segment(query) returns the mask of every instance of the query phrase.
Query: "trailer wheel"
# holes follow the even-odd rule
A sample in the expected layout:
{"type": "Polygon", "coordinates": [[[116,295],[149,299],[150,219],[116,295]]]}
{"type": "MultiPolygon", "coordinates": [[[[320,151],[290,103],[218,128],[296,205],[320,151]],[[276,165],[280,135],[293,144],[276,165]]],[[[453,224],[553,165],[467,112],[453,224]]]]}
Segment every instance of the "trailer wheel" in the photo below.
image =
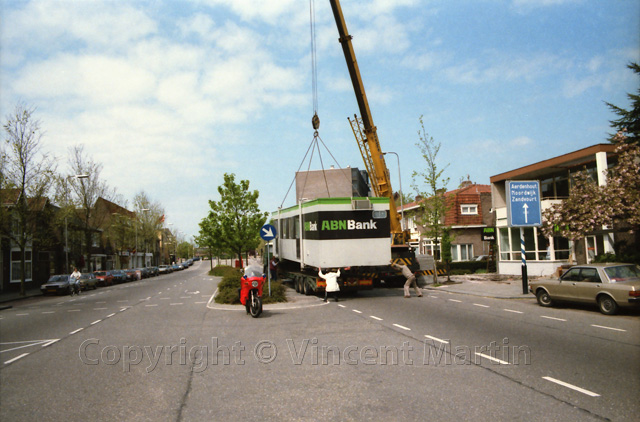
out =
{"type": "Polygon", "coordinates": [[[294,282],[293,280],[294,286],[296,293],[300,293],[300,288],[299,281],[297,277],[294,277],[294,282]]]}
{"type": "Polygon", "coordinates": [[[312,294],[312,291],[307,281],[305,281],[307,280],[303,281],[304,285],[304,294],[307,295],[307,296],[312,294]]]}

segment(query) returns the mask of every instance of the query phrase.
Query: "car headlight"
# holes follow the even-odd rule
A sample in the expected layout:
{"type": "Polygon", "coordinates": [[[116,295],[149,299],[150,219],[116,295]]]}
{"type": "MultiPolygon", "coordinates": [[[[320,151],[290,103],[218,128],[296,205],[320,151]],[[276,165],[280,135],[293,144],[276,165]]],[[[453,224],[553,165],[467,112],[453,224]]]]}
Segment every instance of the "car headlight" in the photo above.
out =
{"type": "Polygon", "coordinates": [[[258,287],[258,283],[259,285],[258,281],[254,280],[253,282],[252,280],[252,287],[258,287]]]}

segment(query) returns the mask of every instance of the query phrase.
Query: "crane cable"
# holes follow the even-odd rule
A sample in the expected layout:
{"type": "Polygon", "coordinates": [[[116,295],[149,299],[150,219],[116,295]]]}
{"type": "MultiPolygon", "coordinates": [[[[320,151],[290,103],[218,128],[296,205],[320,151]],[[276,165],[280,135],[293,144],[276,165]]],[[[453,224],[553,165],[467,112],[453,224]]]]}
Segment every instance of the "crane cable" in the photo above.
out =
{"type": "Polygon", "coordinates": [[[314,114],[312,120],[312,126],[316,133],[319,128],[320,122],[318,115],[318,104],[317,81],[317,71],[316,48],[315,21],[315,9],[314,0],[309,0],[310,8],[310,28],[311,50],[312,86],[313,110],[314,114]]]}

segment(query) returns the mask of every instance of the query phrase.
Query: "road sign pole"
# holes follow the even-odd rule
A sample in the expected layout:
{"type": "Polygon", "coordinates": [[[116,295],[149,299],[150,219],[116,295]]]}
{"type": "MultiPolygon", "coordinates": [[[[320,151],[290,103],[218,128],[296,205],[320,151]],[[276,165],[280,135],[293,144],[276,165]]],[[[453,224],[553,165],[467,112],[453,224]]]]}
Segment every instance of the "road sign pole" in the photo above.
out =
{"type": "Polygon", "coordinates": [[[526,261],[525,246],[524,227],[520,227],[520,234],[521,252],[522,268],[521,266],[522,280],[522,286],[523,294],[527,295],[528,291],[528,281],[527,268],[526,261]]]}
{"type": "Polygon", "coordinates": [[[270,261],[270,249],[268,241],[265,245],[265,246],[267,250],[267,270],[268,284],[268,288],[269,296],[271,296],[271,280],[270,261]]]}

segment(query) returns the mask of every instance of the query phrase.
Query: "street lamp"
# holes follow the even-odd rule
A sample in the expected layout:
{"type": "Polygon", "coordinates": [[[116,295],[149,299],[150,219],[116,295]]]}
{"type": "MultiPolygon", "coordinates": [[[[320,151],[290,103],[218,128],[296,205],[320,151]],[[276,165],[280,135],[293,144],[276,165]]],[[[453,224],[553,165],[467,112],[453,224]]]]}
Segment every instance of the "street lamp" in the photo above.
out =
{"type": "MultiPolygon", "coordinates": [[[[68,217],[66,212],[65,215],[65,264],[66,262],[65,273],[69,273],[69,267],[68,246],[68,224],[67,219],[68,217]]],[[[86,174],[78,174],[76,175],[70,175],[65,178],[65,194],[68,191],[66,181],[72,178],[81,179],[85,179],[90,176],[86,174]]]]}
{"type": "Polygon", "coordinates": [[[392,152],[388,151],[390,152],[383,152],[383,155],[389,154],[393,154],[396,156],[397,160],[398,171],[399,177],[399,187],[401,206],[401,229],[404,230],[404,211],[403,196],[402,191],[401,178],[400,163],[398,154],[396,152],[392,152]]]}

